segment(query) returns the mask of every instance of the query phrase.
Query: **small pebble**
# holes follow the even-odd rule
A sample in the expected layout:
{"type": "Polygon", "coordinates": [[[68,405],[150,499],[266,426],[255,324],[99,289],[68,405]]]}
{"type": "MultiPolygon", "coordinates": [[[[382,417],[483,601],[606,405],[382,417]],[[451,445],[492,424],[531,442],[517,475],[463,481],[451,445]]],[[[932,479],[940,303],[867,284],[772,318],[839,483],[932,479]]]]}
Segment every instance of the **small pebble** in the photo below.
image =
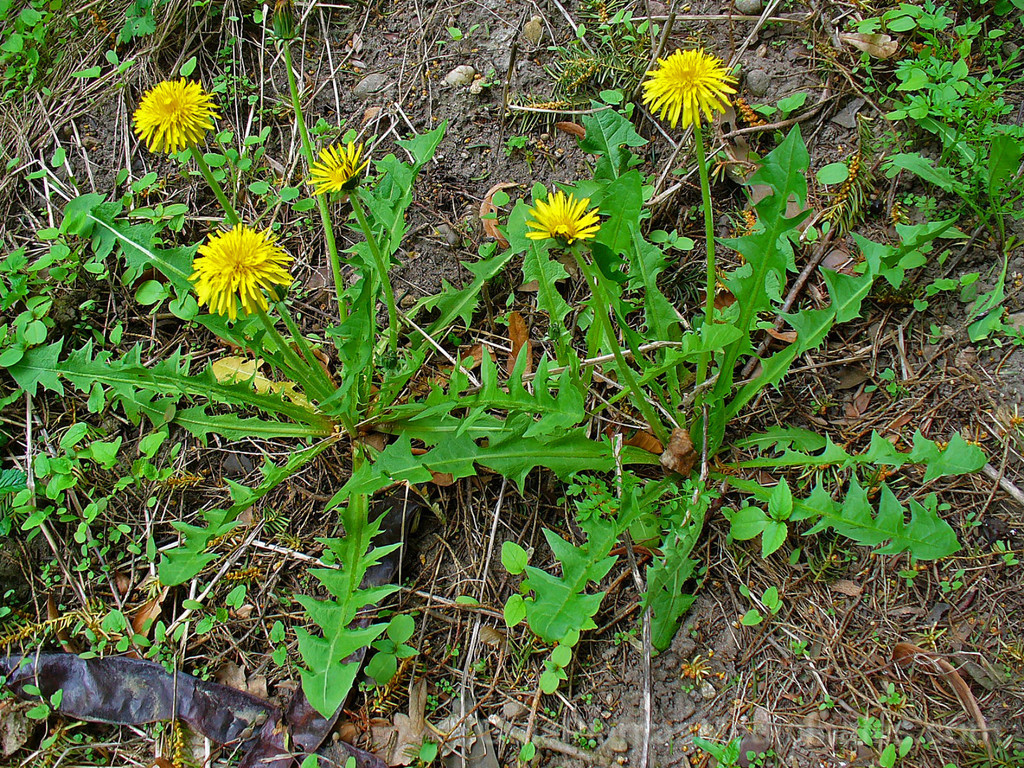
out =
{"type": "Polygon", "coordinates": [[[604,745],[607,750],[616,753],[624,753],[628,751],[629,745],[625,738],[614,733],[613,735],[609,736],[604,745]]]}
{"type": "Polygon", "coordinates": [[[524,715],[529,712],[529,708],[522,704],[516,701],[507,701],[502,708],[503,718],[510,721],[515,721],[524,715]]]}
{"type": "Polygon", "coordinates": [[[534,15],[524,26],[522,36],[533,45],[538,45],[543,36],[543,21],[542,17],[538,15],[534,15]]]}
{"type": "Polygon", "coordinates": [[[762,0],[735,0],[734,8],[736,12],[742,15],[760,15],[762,11],[762,0]]]}
{"type": "Polygon", "coordinates": [[[366,99],[381,93],[391,87],[391,83],[383,73],[373,73],[364,77],[353,89],[352,94],[357,98],[362,99],[366,99]]]}
{"type": "Polygon", "coordinates": [[[451,87],[460,87],[468,85],[472,82],[476,73],[475,69],[469,65],[459,65],[452,70],[444,77],[444,82],[451,87]]]}
{"type": "Polygon", "coordinates": [[[764,70],[754,69],[746,73],[745,78],[745,84],[752,94],[758,97],[764,96],[767,92],[771,82],[771,78],[764,70]]]}

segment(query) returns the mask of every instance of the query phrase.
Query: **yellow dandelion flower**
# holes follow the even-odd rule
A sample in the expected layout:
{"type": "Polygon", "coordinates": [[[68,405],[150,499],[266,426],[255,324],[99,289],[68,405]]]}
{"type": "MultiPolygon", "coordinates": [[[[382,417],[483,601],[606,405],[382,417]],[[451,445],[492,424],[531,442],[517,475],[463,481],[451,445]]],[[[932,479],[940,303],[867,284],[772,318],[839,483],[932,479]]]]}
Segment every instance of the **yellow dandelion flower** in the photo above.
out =
{"type": "Polygon", "coordinates": [[[709,122],[714,111],[724,112],[729,94],[734,94],[736,81],[729,73],[720,59],[701,50],[677,50],[666,59],[658,59],[658,68],[646,73],[649,77],[643,84],[644,95],[643,102],[674,128],[681,121],[683,128],[689,127],[699,121],[701,112],[709,122]]]}
{"type": "Polygon", "coordinates": [[[135,131],[146,143],[151,152],[173,154],[198,143],[205,135],[206,131],[214,127],[214,119],[219,117],[211,95],[206,93],[200,84],[183,79],[161,82],[144,95],[134,115],[135,131]]]}
{"type": "Polygon", "coordinates": [[[263,291],[277,285],[288,285],[293,281],[288,269],[293,258],[276,244],[274,236],[268,231],[261,232],[240,224],[227,232],[210,234],[207,242],[198,248],[200,256],[193,261],[194,272],[189,278],[195,285],[199,303],[208,305],[211,311],[234,320],[238,316],[237,305],[240,298],[244,315],[267,309],[268,303],[263,291]]]}
{"type": "Polygon", "coordinates": [[[345,191],[354,187],[360,173],[368,165],[368,160],[360,161],[363,149],[363,144],[356,145],[350,141],[347,145],[333,145],[321,151],[319,155],[320,160],[311,166],[309,183],[317,194],[345,191]]]}
{"type": "Polygon", "coordinates": [[[598,209],[585,210],[590,202],[590,198],[575,199],[571,193],[567,198],[563,191],[559,190],[548,195],[546,200],[538,200],[529,212],[535,221],[527,220],[526,225],[533,230],[526,233],[527,238],[538,240],[555,238],[570,244],[577,240],[593,238],[599,229],[598,209]]]}

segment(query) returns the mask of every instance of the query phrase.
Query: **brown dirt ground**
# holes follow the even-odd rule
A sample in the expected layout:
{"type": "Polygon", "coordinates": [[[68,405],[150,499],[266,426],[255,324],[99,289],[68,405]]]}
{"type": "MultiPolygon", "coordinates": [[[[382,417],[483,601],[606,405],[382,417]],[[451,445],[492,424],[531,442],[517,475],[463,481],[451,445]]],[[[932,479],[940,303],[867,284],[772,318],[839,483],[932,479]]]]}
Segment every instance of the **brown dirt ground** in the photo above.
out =
{"type": "MultiPolygon", "coordinates": [[[[996,540],[1024,554],[1024,505],[1009,493],[1024,473],[1019,433],[1009,423],[1024,388],[1022,357],[1013,349],[977,349],[968,344],[958,303],[909,320],[906,304],[878,299],[862,322],[839,330],[782,387],[759,398],[742,430],[790,423],[827,429],[840,444],[860,446],[872,430],[920,430],[937,439],[956,431],[983,444],[1003,484],[983,474],[922,486],[910,473],[898,483],[906,492],[938,491],[965,546],[960,554],[905,576],[906,557],[879,557],[825,534],[791,541],[766,562],[755,547],[726,542],[727,524],[718,516],[709,521],[701,550],[707,569],[699,598],[670,650],[651,659],[647,685],[637,598],[624,557],[611,573],[597,631],[585,636],[568,685],[553,696],[536,696],[537,658],[524,631],[507,632],[500,608],[515,587],[496,558],[504,539],[542,548],[541,526],[570,529],[557,482],[532,476],[523,497],[493,476],[424,491],[435,513],[426,515],[406,561],[405,588],[397,608],[419,612],[419,659],[405,669],[387,700],[358,696],[342,735],[363,739],[368,722],[387,722],[407,705],[409,686],[422,678],[428,685],[428,719],[435,723],[458,711],[464,693],[475,699],[503,765],[512,765],[520,744],[507,728],[532,730],[546,766],[642,764],[646,706],[651,706],[650,766],[706,765],[690,743],[694,733],[719,741],[744,736],[746,746],[770,753],[763,764],[801,767],[874,765],[856,730],[868,718],[878,718],[882,745],[912,736],[914,747],[905,766],[1014,765],[986,760],[976,725],[943,678],[925,667],[907,671],[890,663],[895,643],[912,642],[950,661],[969,684],[997,746],[1020,749],[1024,698],[1024,599],[1021,570],[992,552],[996,540]],[[738,620],[752,605],[739,586],[758,594],[774,584],[784,599],[781,613],[758,627],[742,627],[738,620]],[[903,366],[905,395],[865,392],[875,373],[903,366]],[[950,327],[941,343],[928,343],[929,323],[950,327]],[[455,604],[460,595],[479,597],[482,608],[455,604]]],[[[406,305],[466,276],[459,262],[472,261],[483,236],[475,213],[491,185],[512,181],[524,196],[533,182],[571,181],[587,175],[587,161],[572,137],[553,128],[555,114],[503,113],[504,79],[511,103],[553,98],[550,45],[570,40],[569,19],[581,19],[578,3],[483,0],[442,3],[401,0],[367,5],[301,5],[305,38],[302,56],[309,123],[345,121],[390,149],[395,137],[448,122],[448,132],[436,159],[423,174],[396,285],[406,305]],[[468,63],[493,84],[478,95],[442,83],[448,71],[468,63]],[[543,19],[543,39],[535,45],[521,36],[522,24],[536,14],[543,19]],[[504,141],[526,135],[527,147],[506,155],[504,141]],[[463,41],[452,40],[448,26],[465,31],[463,41]]],[[[137,150],[127,122],[137,94],[196,54],[204,80],[230,64],[243,95],[222,121],[240,133],[271,125],[275,174],[297,178],[298,140],[288,123],[282,66],[247,5],[229,5],[218,15],[171,0],[159,31],[120,80],[107,75],[90,85],[55,76],[52,97],[25,100],[4,115],[0,133],[24,159],[48,158],[58,142],[67,147],[82,191],[110,191],[117,171],[129,162],[134,179],[155,168],[167,174],[167,199],[216,215],[203,185],[137,150]]],[[[769,103],[804,88],[824,102],[802,125],[812,152],[813,169],[847,156],[856,132],[833,119],[857,97],[850,53],[828,49],[831,30],[855,6],[790,3],[776,11],[809,22],[760,25],[751,20],[708,21],[694,16],[730,13],[730,3],[701,2],[679,8],[672,45],[697,40],[769,77],[767,94],[741,93],[750,103],[769,103]]],[[[250,682],[263,676],[271,696],[287,697],[294,670],[270,663],[264,628],[276,619],[295,620],[299,612],[282,596],[311,589],[303,561],[255,548],[241,559],[267,576],[252,586],[249,610],[186,646],[182,668],[213,674],[236,665],[250,682]]],[[[340,454],[308,468],[266,503],[289,511],[291,548],[316,556],[316,537],[334,532],[320,510],[344,477],[340,454]]],[[[30,165],[0,182],[5,244],[36,247],[31,234],[51,222],[71,188],[66,174],[29,180],[30,165]]],[[[82,295],[63,297],[73,321],[127,322],[130,340],[149,339],[155,351],[172,348],[195,333],[166,318],[138,317],[128,291],[103,301],[95,317],[76,314],[82,295]]],[[[189,443],[179,460],[181,470],[252,482],[261,452],[281,458],[288,445],[229,444],[228,453],[189,443]]],[[[313,321],[327,306],[323,247],[303,238],[293,214],[278,212],[308,291],[303,310],[313,321]]],[[[696,185],[689,177],[654,212],[660,226],[699,238],[696,185]]],[[[171,520],[224,494],[218,480],[170,496],[155,530],[167,542],[171,520]]],[[[638,129],[651,138],[644,169],[656,175],[689,165],[642,112],[638,129]]],[[[493,318],[505,310],[504,293],[496,290],[478,327],[465,330],[464,341],[505,338],[493,318]]],[[[151,737],[94,728],[98,738],[123,745],[112,753],[152,758],[151,737]]],[[[721,235],[729,234],[744,199],[735,183],[717,183],[721,235]]],[[[110,44],[97,24],[66,71],[89,65],[110,44]]],[[[71,422],[67,402],[37,402],[37,419],[52,432],[71,422]]],[[[38,610],[45,589],[31,565],[50,555],[35,548],[19,557],[38,610]]],[[[515,305],[529,315],[535,343],[543,343],[543,319],[530,313],[530,294],[518,290],[515,305]]],[[[681,301],[696,302],[686,283],[695,266],[683,262],[675,275],[681,301]]],[[[966,258],[972,268],[989,269],[993,254],[980,241],[966,258]]],[[[634,3],[634,13],[664,15],[666,6],[654,1],[634,3]]],[[[750,138],[762,152],[772,147],[770,135],[750,138]]],[[[1019,253],[1011,265],[1018,287],[1024,264],[1019,253]]],[[[15,436],[23,413],[4,414],[15,436]]],[[[885,236],[877,216],[864,231],[885,236]]],[[[116,10],[100,7],[98,19],[116,20],[116,10]]],[[[129,505],[117,512],[138,525],[129,505]]],[[[139,434],[114,423],[129,440],[139,434]]]]}

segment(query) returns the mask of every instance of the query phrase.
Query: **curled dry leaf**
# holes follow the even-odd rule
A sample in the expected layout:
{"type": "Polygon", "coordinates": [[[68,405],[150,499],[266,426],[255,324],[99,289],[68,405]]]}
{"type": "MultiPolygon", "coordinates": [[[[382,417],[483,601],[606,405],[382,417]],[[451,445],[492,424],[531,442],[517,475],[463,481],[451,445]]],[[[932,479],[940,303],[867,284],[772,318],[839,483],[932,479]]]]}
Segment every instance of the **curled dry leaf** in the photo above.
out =
{"type": "Polygon", "coordinates": [[[498,228],[496,218],[492,218],[487,215],[494,214],[497,210],[492,201],[493,195],[500,190],[517,187],[517,184],[510,182],[494,184],[488,191],[480,205],[479,214],[485,233],[490,237],[496,240],[501,248],[506,248],[510,245],[498,228]]]}
{"type": "Polygon", "coordinates": [[[674,428],[671,433],[669,443],[660,458],[660,462],[665,469],[686,476],[690,474],[697,460],[697,454],[695,450],[688,431],[680,428],[674,428]]]}
{"type": "Polygon", "coordinates": [[[509,334],[511,345],[511,350],[506,361],[506,373],[511,374],[522,350],[525,348],[526,361],[525,362],[524,375],[532,374],[532,343],[529,337],[529,332],[524,319],[518,311],[512,311],[509,316],[509,334]]]}
{"type": "Polygon", "coordinates": [[[629,446],[636,447],[654,454],[662,454],[665,448],[653,433],[647,430],[638,430],[635,434],[623,440],[623,444],[629,446]]]}
{"type": "Polygon", "coordinates": [[[838,36],[842,42],[873,57],[881,59],[891,58],[898,50],[898,43],[886,34],[842,33],[838,36]]]}
{"type": "Polygon", "coordinates": [[[554,123],[556,128],[579,139],[585,139],[586,135],[585,128],[581,125],[574,122],[564,121],[554,123]]]}
{"type": "Polygon", "coordinates": [[[714,308],[717,310],[723,310],[735,304],[736,299],[732,292],[725,288],[721,288],[716,292],[714,300],[714,308]]]}
{"type": "Polygon", "coordinates": [[[148,637],[150,628],[161,613],[163,603],[169,591],[169,587],[164,587],[161,591],[150,600],[145,603],[136,611],[131,620],[133,632],[137,635],[148,637]]]}
{"type": "Polygon", "coordinates": [[[794,331],[778,331],[773,328],[768,328],[767,332],[769,335],[777,340],[785,342],[790,344],[796,342],[797,338],[797,333],[794,331]]]}
{"type": "Polygon", "coordinates": [[[893,662],[904,668],[913,666],[941,676],[954,691],[964,709],[972,718],[980,731],[990,758],[994,755],[985,718],[970,688],[950,662],[937,655],[910,643],[898,643],[893,647],[892,658],[893,662]]]}

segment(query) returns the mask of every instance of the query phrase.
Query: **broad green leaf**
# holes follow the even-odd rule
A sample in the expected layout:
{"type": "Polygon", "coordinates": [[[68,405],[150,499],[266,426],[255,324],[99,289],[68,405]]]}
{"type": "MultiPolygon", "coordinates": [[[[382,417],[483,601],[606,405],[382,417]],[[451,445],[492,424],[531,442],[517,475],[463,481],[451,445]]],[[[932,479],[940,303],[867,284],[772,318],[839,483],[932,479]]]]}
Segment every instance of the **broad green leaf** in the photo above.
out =
{"type": "Polygon", "coordinates": [[[840,162],[831,163],[819,169],[816,175],[818,182],[824,185],[830,185],[839,184],[846,181],[849,176],[849,169],[846,163],[840,162]]]}
{"type": "Polygon", "coordinates": [[[501,561],[503,566],[510,574],[515,575],[521,574],[528,564],[529,560],[529,556],[526,550],[520,545],[512,541],[507,541],[503,543],[501,551],[501,561]]]}
{"type": "MultiPolygon", "coordinates": [[[[898,153],[889,158],[890,168],[906,170],[945,191],[956,193],[962,186],[961,182],[954,177],[951,172],[944,168],[937,168],[929,161],[917,153],[898,153]]],[[[896,175],[891,169],[888,175],[896,175]]]]}
{"type": "Polygon", "coordinates": [[[578,143],[583,152],[599,155],[594,174],[595,179],[613,180],[623,174],[629,166],[632,155],[628,148],[643,146],[648,142],[638,134],[630,121],[613,109],[603,109],[586,115],[582,119],[586,134],[578,143]]]}
{"type": "Polygon", "coordinates": [[[987,189],[990,196],[995,199],[1011,176],[1018,170],[1024,145],[1015,137],[1005,134],[999,134],[992,140],[988,163],[988,182],[987,189]]]}
{"type": "Polygon", "coordinates": [[[785,542],[788,535],[788,528],[785,522],[774,520],[769,520],[762,534],[762,557],[767,558],[781,547],[785,542]]]}
{"type": "Polygon", "coordinates": [[[733,513],[730,522],[730,535],[736,540],[742,541],[755,538],[763,532],[770,520],[763,510],[754,506],[746,506],[733,513]]]}
{"type": "Polygon", "coordinates": [[[509,628],[513,628],[519,625],[526,617],[526,605],[523,597],[519,594],[513,594],[507,600],[505,604],[503,614],[505,623],[509,628]]]}
{"type": "Polygon", "coordinates": [[[862,302],[870,293],[873,283],[873,275],[869,274],[861,275],[848,275],[823,267],[821,272],[828,288],[835,314],[835,322],[842,323],[855,319],[860,316],[862,302]]]}

